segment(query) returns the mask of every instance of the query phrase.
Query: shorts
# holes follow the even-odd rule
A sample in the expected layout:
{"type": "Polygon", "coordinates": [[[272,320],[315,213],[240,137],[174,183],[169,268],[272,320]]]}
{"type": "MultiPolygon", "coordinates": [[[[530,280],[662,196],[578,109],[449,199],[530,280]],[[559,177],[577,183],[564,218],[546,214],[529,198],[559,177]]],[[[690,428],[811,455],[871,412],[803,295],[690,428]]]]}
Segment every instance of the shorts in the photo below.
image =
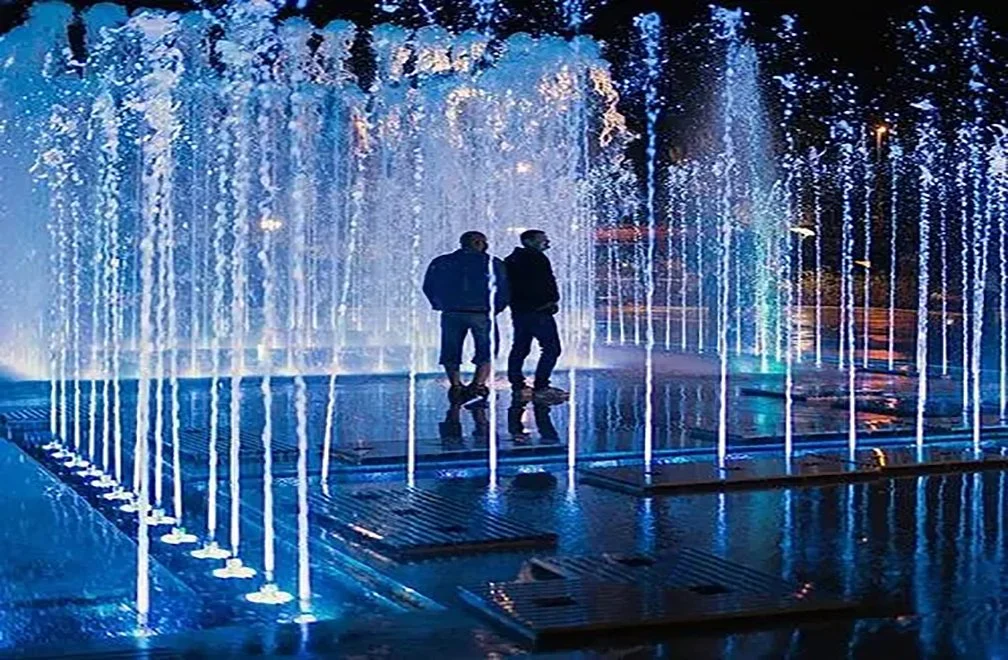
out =
{"type": "Polygon", "coordinates": [[[448,311],[441,314],[441,343],[439,363],[446,367],[459,367],[462,362],[462,353],[466,336],[471,332],[475,347],[475,353],[472,362],[478,366],[490,363],[492,353],[496,353],[499,340],[496,324],[492,323],[488,312],[460,312],[448,311]],[[491,343],[491,329],[494,339],[491,343]]]}

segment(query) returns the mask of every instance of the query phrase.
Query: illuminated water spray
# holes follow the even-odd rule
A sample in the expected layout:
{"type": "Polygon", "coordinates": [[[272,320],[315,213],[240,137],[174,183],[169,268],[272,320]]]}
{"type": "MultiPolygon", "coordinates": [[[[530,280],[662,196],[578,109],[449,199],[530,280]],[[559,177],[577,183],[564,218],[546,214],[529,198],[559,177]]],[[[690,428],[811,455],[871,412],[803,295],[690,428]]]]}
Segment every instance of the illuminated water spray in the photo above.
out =
{"type": "MultiPolygon", "coordinates": [[[[972,426],[973,446],[975,453],[980,451],[982,416],[982,393],[981,389],[982,363],[981,356],[987,277],[991,231],[994,212],[989,199],[984,199],[983,193],[988,192],[991,186],[996,186],[999,178],[996,168],[1003,168],[1003,155],[998,156],[995,151],[988,165],[978,164],[974,174],[979,174],[985,170],[993,170],[985,186],[978,175],[974,182],[973,261],[973,272],[972,291],[973,325],[970,369],[972,373],[972,426]]],[[[978,144],[976,151],[979,155],[980,149],[978,144]]]]}
{"type": "Polygon", "coordinates": [[[896,251],[898,232],[900,205],[900,197],[899,193],[901,182],[900,174],[902,166],[903,148],[899,141],[891,140],[889,145],[888,158],[889,180],[889,269],[887,355],[887,365],[889,370],[893,370],[895,357],[894,349],[895,333],[896,280],[898,273],[898,261],[896,251]]]}
{"type": "Polygon", "coordinates": [[[694,201],[691,206],[693,213],[696,249],[697,294],[696,298],[697,320],[697,351],[703,353],[705,349],[705,315],[706,303],[704,282],[705,278],[706,225],[703,212],[703,199],[700,181],[698,175],[698,167],[695,163],[690,166],[690,178],[689,191],[694,201]]]}
{"type": "Polygon", "coordinates": [[[665,306],[666,310],[665,333],[665,350],[672,348],[672,316],[671,312],[674,295],[672,287],[674,258],[678,258],[678,275],[679,285],[678,296],[679,318],[679,350],[685,353],[687,349],[687,306],[688,274],[687,231],[686,223],[688,215],[687,211],[689,200],[687,189],[689,164],[674,164],[669,168],[668,177],[669,213],[670,217],[666,240],[666,287],[665,306]],[[673,249],[673,236],[678,235],[677,249],[673,249]]]}
{"type": "MultiPolygon", "coordinates": [[[[798,147],[795,125],[800,99],[798,92],[799,75],[793,72],[776,77],[783,116],[782,128],[784,133],[783,174],[781,217],[779,221],[779,235],[784,244],[781,248],[783,259],[782,267],[784,278],[783,305],[777,316],[783,316],[783,353],[785,368],[784,452],[787,469],[790,470],[793,451],[793,368],[796,349],[794,334],[796,324],[801,322],[802,241],[808,234],[808,228],[801,226],[801,202],[803,186],[803,164],[798,147]],[[797,305],[795,304],[796,272],[797,276],[797,305]],[[797,251],[797,270],[794,256],[797,251]]],[[[780,35],[786,43],[793,43],[797,37],[795,20],[785,15],[780,35]]],[[[798,362],[801,355],[799,342],[798,362]]]]}
{"type": "Polygon", "coordinates": [[[990,61],[991,56],[980,38],[986,27],[981,19],[973,18],[966,29],[965,56],[970,62],[970,75],[967,98],[969,123],[962,127],[959,136],[968,140],[968,176],[970,191],[970,207],[972,223],[972,326],[971,338],[972,422],[973,448],[978,455],[980,449],[982,414],[982,346],[991,236],[998,209],[993,204],[1000,188],[999,183],[1003,178],[1004,161],[1003,146],[1003,128],[998,127],[998,139],[990,149],[984,143],[983,129],[986,122],[988,85],[980,63],[990,61]]]}
{"type": "Polygon", "coordinates": [[[154,503],[149,521],[153,525],[161,525],[165,514],[162,505],[164,473],[164,394],[166,338],[165,320],[167,307],[167,268],[168,254],[167,225],[171,220],[167,213],[161,213],[155,236],[155,272],[154,293],[155,297],[154,316],[154,408],[153,431],[154,453],[154,503]]]}
{"type": "Polygon", "coordinates": [[[173,88],[181,72],[181,53],[174,47],[172,39],[176,24],[153,15],[143,15],[133,23],[141,38],[145,61],[150,68],[141,79],[148,95],[143,110],[144,120],[150,129],[143,144],[145,196],[142,212],[144,232],[140,245],[141,255],[140,279],[142,284],[140,320],[139,372],[140,376],[137,400],[135,463],[139,466],[139,484],[137,490],[138,543],[136,607],[140,629],[146,629],[150,607],[149,578],[149,520],[150,510],[148,441],[151,373],[151,359],[154,348],[151,315],[153,310],[154,282],[153,270],[158,226],[170,217],[170,203],[166,203],[171,189],[171,143],[178,123],[170,101],[173,88]]]}
{"type": "Polygon", "coordinates": [[[82,412],[82,384],[83,378],[81,352],[81,316],[82,298],[81,294],[83,237],[83,206],[82,199],[83,183],[80,167],[80,156],[83,150],[84,131],[79,129],[72,133],[70,144],[70,158],[72,165],[69,169],[69,179],[72,189],[69,197],[71,254],[70,273],[71,286],[70,299],[71,310],[70,317],[71,354],[73,362],[73,454],[64,466],[70,468],[82,468],[88,466],[81,456],[82,412]]]}
{"type": "Polygon", "coordinates": [[[961,338],[962,373],[961,388],[961,403],[964,417],[968,413],[970,398],[970,336],[973,325],[969,322],[970,302],[970,282],[971,276],[969,264],[971,255],[969,230],[970,220],[969,206],[970,200],[969,190],[966,177],[969,157],[969,126],[961,126],[957,131],[955,150],[957,158],[955,168],[954,183],[957,197],[959,201],[958,212],[960,248],[960,290],[962,327],[961,338]]]}
{"type": "Polygon", "coordinates": [[[999,376],[999,413],[1001,420],[1005,418],[1008,401],[1008,387],[1006,387],[1006,374],[1008,374],[1008,341],[1005,316],[1006,312],[1006,297],[1008,293],[1008,249],[1006,235],[1008,231],[1008,128],[998,127],[997,138],[989,153],[988,210],[992,223],[996,222],[998,228],[1000,279],[1000,285],[998,298],[1000,307],[999,376]]]}
{"type": "MultiPolygon", "coordinates": [[[[947,181],[943,176],[937,183],[937,195],[938,199],[937,208],[938,220],[940,280],[941,312],[940,316],[941,324],[940,332],[941,344],[941,373],[943,377],[948,375],[949,371],[948,332],[948,212],[949,206],[947,181]]],[[[939,157],[944,161],[944,151],[939,157]]]]}
{"type": "Polygon", "coordinates": [[[876,183],[876,175],[873,163],[873,157],[868,140],[862,137],[859,141],[858,155],[862,165],[862,176],[864,189],[863,196],[863,248],[861,265],[863,270],[862,321],[862,367],[867,368],[869,364],[869,352],[870,332],[869,328],[871,299],[871,272],[873,265],[871,259],[874,190],[876,183]]]}
{"type": "MultiPolygon", "coordinates": [[[[102,269],[97,266],[104,261],[104,252],[103,227],[101,222],[103,201],[100,195],[93,211],[94,218],[91,239],[92,257],[91,255],[92,271],[90,337],[91,347],[89,369],[91,373],[88,401],[87,468],[77,473],[83,477],[98,477],[102,471],[97,467],[98,459],[96,452],[98,413],[98,400],[99,380],[106,381],[98,375],[104,371],[99,368],[99,355],[103,360],[102,343],[107,337],[99,323],[103,277],[102,269]]],[[[87,137],[90,142],[95,139],[93,110],[87,137]]]]}
{"type": "MultiPolygon", "coordinates": [[[[727,384],[729,347],[729,309],[731,298],[731,268],[733,251],[732,246],[735,230],[732,204],[733,194],[732,172],[735,166],[735,140],[733,134],[733,120],[735,112],[735,65],[739,60],[739,50],[741,46],[739,35],[742,19],[741,11],[716,10],[714,15],[718,38],[726,41],[726,67],[724,84],[722,89],[723,117],[720,160],[718,164],[720,181],[719,219],[718,350],[720,364],[718,418],[718,441],[717,448],[718,464],[723,467],[727,451],[727,384]]],[[[765,341],[761,343],[765,356],[766,346],[765,341]]]]}
{"type": "Polygon", "coordinates": [[[421,268],[420,249],[423,209],[421,190],[423,185],[425,162],[420,133],[424,111],[422,101],[417,99],[410,116],[412,120],[411,132],[414,143],[412,164],[413,178],[413,191],[411,209],[413,223],[410,250],[410,276],[414,285],[411,290],[409,329],[411,336],[411,349],[408,394],[408,407],[407,470],[407,485],[411,487],[415,485],[416,458],[416,423],[418,356],[416,352],[416,337],[419,330],[419,315],[417,309],[417,293],[420,289],[421,268]]]}
{"type": "Polygon", "coordinates": [[[216,541],[218,508],[218,473],[219,465],[218,444],[220,440],[221,392],[221,344],[226,335],[225,316],[225,289],[228,271],[225,247],[229,210],[228,195],[230,188],[230,171],[226,165],[230,158],[232,139],[231,134],[240,119],[232,105],[226,105],[224,119],[219,127],[215,158],[216,188],[218,195],[213,211],[212,241],[213,273],[217,286],[212,287],[211,304],[210,352],[211,364],[210,389],[210,415],[208,431],[208,462],[206,530],[203,546],[191,553],[195,558],[220,560],[228,558],[229,553],[216,541]]]}
{"type": "Polygon", "coordinates": [[[916,408],[917,412],[916,435],[918,450],[922,448],[924,433],[924,418],[926,407],[928,383],[928,315],[930,252],[930,229],[937,162],[937,110],[928,98],[913,105],[922,115],[917,130],[917,142],[914,154],[914,161],[918,170],[919,209],[918,222],[919,231],[918,246],[918,295],[917,320],[916,361],[918,383],[916,408]]]}
{"type": "Polygon", "coordinates": [[[661,68],[661,22],[658,14],[652,13],[636,17],[634,21],[644,47],[644,64],[645,68],[644,95],[646,118],[646,155],[647,161],[646,190],[647,236],[647,251],[645,277],[645,304],[646,326],[645,353],[645,387],[644,454],[645,470],[649,472],[652,460],[653,442],[653,382],[654,374],[653,355],[655,340],[654,313],[654,268],[657,222],[655,197],[656,193],[657,123],[661,107],[658,87],[661,68]]]}
{"type": "Polygon", "coordinates": [[[283,604],[293,599],[292,595],[280,590],[275,581],[275,544],[273,476],[273,395],[271,374],[274,348],[272,340],[275,329],[274,270],[272,255],[272,235],[281,228],[281,223],[274,218],[274,199],[277,193],[272,164],[275,141],[272,118],[272,97],[268,93],[261,96],[257,118],[257,132],[260,140],[259,153],[258,181],[262,191],[257,212],[262,237],[257,257],[262,270],[263,292],[263,334],[259,348],[259,361],[264,371],[260,385],[262,395],[264,424],[261,434],[263,455],[263,583],[257,591],[246,594],[245,598],[251,602],[262,604],[283,604]]]}
{"type": "Polygon", "coordinates": [[[840,119],[833,125],[832,136],[837,143],[839,152],[838,175],[840,187],[842,222],[841,251],[841,317],[839,321],[842,339],[846,343],[840,347],[846,351],[848,432],[847,439],[849,460],[853,460],[856,456],[857,444],[855,364],[854,349],[855,344],[854,331],[855,324],[854,301],[854,217],[855,156],[859,137],[854,127],[848,121],[840,119]]]}
{"type": "MultiPolygon", "coordinates": [[[[230,381],[229,450],[228,468],[230,508],[229,529],[230,555],[223,568],[214,569],[215,576],[226,578],[249,578],[256,574],[254,570],[243,565],[239,556],[241,527],[240,470],[241,422],[241,382],[245,373],[245,347],[246,311],[245,304],[247,276],[245,263],[250,220],[249,199],[251,185],[250,178],[250,163],[251,137],[247,131],[236,130],[236,142],[235,175],[233,181],[233,240],[231,256],[231,279],[232,283],[231,318],[232,348],[230,381]]],[[[251,115],[251,84],[243,79],[232,83],[233,99],[237,106],[241,124],[245,125],[251,115]]]]}
{"type": "Polygon", "coordinates": [[[989,245],[996,224],[998,236],[999,280],[1000,290],[998,296],[998,301],[1002,315],[1000,323],[999,353],[998,402],[999,416],[1003,418],[1005,413],[1005,334],[1003,313],[1005,302],[1006,257],[1005,252],[1005,227],[1008,216],[1008,147],[1008,129],[998,125],[996,139],[987,152],[985,195],[986,204],[979,224],[981,228],[975,230],[975,241],[982,246],[978,248],[980,264],[976,268],[976,280],[974,284],[974,303],[979,312],[979,320],[974,319],[975,326],[973,350],[974,350],[972,369],[974,373],[973,400],[973,432],[974,448],[979,451],[982,403],[980,385],[980,335],[986,286],[989,245]]]}
{"type": "MultiPolygon", "coordinates": [[[[336,381],[340,369],[339,358],[339,330],[343,326],[346,310],[345,300],[341,303],[341,295],[344,290],[337,272],[333,271],[329,276],[329,294],[330,300],[328,318],[331,349],[324,429],[321,462],[321,479],[323,491],[327,493],[332,443],[335,430],[334,422],[336,402],[336,381]]],[[[357,171],[360,167],[349,164],[359,162],[359,157],[353,157],[344,167],[343,160],[345,151],[339,134],[330,129],[330,137],[332,144],[332,165],[334,170],[348,175],[351,170],[357,171]]],[[[338,22],[327,30],[327,42],[331,57],[334,50],[332,40],[346,48],[351,38],[351,33],[347,25],[338,22]]],[[[342,216],[331,211],[330,219],[332,225],[328,242],[331,250],[336,254],[341,240],[340,227],[334,220],[342,216]]],[[[337,186],[333,186],[332,207],[339,208],[345,205],[346,200],[336,193],[337,186]]]]}
{"type": "Polygon", "coordinates": [[[65,363],[66,359],[64,319],[67,315],[61,313],[65,303],[66,201],[70,162],[68,157],[66,143],[68,136],[77,128],[67,115],[67,109],[61,105],[55,105],[49,114],[45,131],[40,132],[38,148],[39,155],[31,170],[39,179],[45,180],[47,184],[50,219],[48,226],[50,237],[50,269],[54,291],[51,296],[52,301],[49,312],[51,328],[50,339],[50,430],[51,440],[43,447],[58,459],[69,456],[66,449],[65,363]]]}
{"type": "Polygon", "coordinates": [[[814,333],[815,351],[815,367],[822,367],[822,340],[823,334],[822,313],[823,309],[822,284],[822,179],[821,161],[822,154],[810,148],[808,156],[809,168],[811,172],[811,188],[815,237],[814,249],[815,255],[815,329],[814,333]]]}
{"type": "Polygon", "coordinates": [[[102,263],[95,263],[94,268],[102,273],[101,297],[105,304],[100,323],[103,328],[102,354],[104,373],[101,398],[103,403],[102,426],[102,474],[90,484],[94,487],[105,489],[122,483],[122,438],[119,376],[121,313],[119,286],[119,192],[120,160],[119,121],[116,115],[112,97],[106,89],[96,100],[92,114],[99,125],[101,144],[99,151],[101,178],[99,215],[104,233],[98,238],[102,243],[102,263]]]}
{"type": "MultiPolygon", "coordinates": [[[[308,311],[306,259],[307,225],[309,209],[315,201],[308,164],[312,151],[312,137],[316,129],[313,99],[303,89],[304,80],[295,72],[294,77],[295,86],[291,96],[293,136],[290,148],[291,163],[295,173],[292,210],[294,223],[292,234],[292,277],[294,288],[294,323],[295,335],[306,336],[310,321],[308,311]]],[[[310,566],[308,554],[309,532],[308,475],[307,471],[308,451],[307,409],[308,403],[307,388],[303,373],[304,363],[302,351],[293,353],[294,363],[294,397],[298,454],[297,465],[297,510],[298,584],[297,593],[301,618],[310,616],[311,603],[310,566]]]]}
{"type": "MultiPolygon", "coordinates": [[[[177,295],[175,241],[175,227],[176,221],[173,205],[165,205],[163,231],[165,270],[164,293],[166,297],[167,367],[168,371],[170,434],[172,446],[172,516],[164,515],[157,509],[154,513],[154,523],[163,524],[174,524],[172,531],[162,537],[163,541],[173,544],[194,543],[198,539],[186,531],[183,525],[183,491],[181,457],[181,427],[178,374],[179,370],[177,295]]],[[[171,187],[166,191],[171,195],[171,187]]]]}

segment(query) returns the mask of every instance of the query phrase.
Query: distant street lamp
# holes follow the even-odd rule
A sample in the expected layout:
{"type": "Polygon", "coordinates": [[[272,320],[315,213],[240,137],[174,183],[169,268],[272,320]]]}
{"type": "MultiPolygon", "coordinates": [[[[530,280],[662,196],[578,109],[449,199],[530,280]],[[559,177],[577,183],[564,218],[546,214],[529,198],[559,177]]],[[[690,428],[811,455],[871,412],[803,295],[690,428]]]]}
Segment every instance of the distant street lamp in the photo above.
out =
{"type": "Polygon", "coordinates": [[[884,137],[889,131],[888,127],[884,124],[879,124],[874,130],[876,141],[876,149],[878,157],[881,158],[881,153],[882,141],[884,137]]]}

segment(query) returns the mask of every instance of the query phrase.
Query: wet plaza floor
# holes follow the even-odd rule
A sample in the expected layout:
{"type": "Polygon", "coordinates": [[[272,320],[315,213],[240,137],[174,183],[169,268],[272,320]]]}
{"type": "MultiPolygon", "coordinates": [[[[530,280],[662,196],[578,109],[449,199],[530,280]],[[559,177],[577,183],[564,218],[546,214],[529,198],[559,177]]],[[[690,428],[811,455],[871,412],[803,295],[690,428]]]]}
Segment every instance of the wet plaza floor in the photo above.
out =
{"type": "MultiPolygon", "coordinates": [[[[244,389],[241,410],[243,450],[238,492],[241,557],[260,574],[247,581],[221,581],[210,574],[219,564],[190,558],[186,547],[166,546],[155,534],[151,544],[151,634],[138,635],[135,613],[137,546],[130,536],[133,516],[119,514],[31,449],[35,435],[0,444],[0,469],[6,482],[0,563],[0,653],[18,655],[85,654],[143,649],[160,654],[321,655],[355,657],[490,657],[533,652],[558,657],[830,658],[835,657],[1000,657],[1008,623],[1005,601],[1005,472],[997,470],[929,474],[814,487],[640,497],[593,486],[582,479],[581,468],[616,464],[639,466],[647,416],[636,353],[603,369],[576,372],[571,402],[545,409],[514,405],[507,390],[500,390],[495,409],[450,407],[439,379],[423,376],[412,385],[402,376],[340,378],[330,401],[327,379],[308,379],[304,478],[297,478],[297,422],[290,379],[275,383],[273,483],[276,583],[302,598],[283,606],[250,605],[242,596],[260,587],[264,557],[264,488],[260,438],[264,416],[255,381],[244,389]],[[517,578],[533,556],[664,555],[689,547],[849,601],[861,607],[856,617],[781,623],[769,629],[721,629],[695,634],[597,641],[578,651],[544,651],[461,603],[458,588],[517,578]],[[431,558],[393,560],[333,531],[318,503],[362,489],[400,489],[411,478],[418,489],[556,535],[556,547],[511,549],[431,558]],[[329,461],[321,461],[329,403],[333,411],[329,461]],[[304,625],[290,622],[306,610],[319,622],[304,625]],[[496,484],[488,485],[494,442],[496,484]],[[303,520],[301,494],[313,509],[303,520]],[[417,461],[408,469],[411,448],[417,461]]],[[[658,354],[652,414],[656,460],[712,460],[711,430],[716,430],[717,380],[709,359],[658,354]]],[[[758,455],[783,451],[782,374],[745,373],[737,364],[729,399],[729,453],[758,455]]],[[[207,381],[185,381],[180,388],[180,427],[193,432],[183,455],[180,486],[188,529],[205,537],[208,496],[206,434],[210,405],[207,381]]],[[[843,377],[829,370],[795,379],[794,433],[819,448],[834,434],[845,442],[850,410],[842,402],[843,377]]],[[[912,444],[914,420],[901,409],[858,408],[855,419],[865,448],[878,428],[907,430],[886,442],[912,444]]],[[[860,394],[907,401],[916,381],[902,376],[863,373],[856,381],[860,394]]],[[[45,407],[48,383],[4,385],[4,411],[45,407]]],[[[232,485],[222,444],[217,539],[228,545],[232,485]]],[[[928,415],[928,435],[962,427],[962,415],[928,415]]],[[[958,399],[958,382],[935,378],[935,401],[958,399]]],[[[174,474],[164,469],[163,505],[170,510],[174,474]]],[[[128,391],[124,396],[124,427],[130,428],[128,391]]],[[[221,419],[226,420],[228,399],[221,397],[221,419]]],[[[556,384],[571,387],[565,372],[556,384]]]]}

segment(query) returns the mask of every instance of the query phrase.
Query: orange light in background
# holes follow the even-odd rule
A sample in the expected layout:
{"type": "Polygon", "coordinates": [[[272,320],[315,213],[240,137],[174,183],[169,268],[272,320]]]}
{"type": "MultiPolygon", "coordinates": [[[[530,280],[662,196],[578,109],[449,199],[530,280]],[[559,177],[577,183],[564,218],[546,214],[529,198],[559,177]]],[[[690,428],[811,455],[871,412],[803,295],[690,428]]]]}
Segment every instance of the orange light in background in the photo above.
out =
{"type": "Polygon", "coordinates": [[[874,130],[875,137],[876,143],[876,150],[881,151],[882,142],[884,137],[889,131],[888,125],[883,124],[879,124],[874,130]]]}

